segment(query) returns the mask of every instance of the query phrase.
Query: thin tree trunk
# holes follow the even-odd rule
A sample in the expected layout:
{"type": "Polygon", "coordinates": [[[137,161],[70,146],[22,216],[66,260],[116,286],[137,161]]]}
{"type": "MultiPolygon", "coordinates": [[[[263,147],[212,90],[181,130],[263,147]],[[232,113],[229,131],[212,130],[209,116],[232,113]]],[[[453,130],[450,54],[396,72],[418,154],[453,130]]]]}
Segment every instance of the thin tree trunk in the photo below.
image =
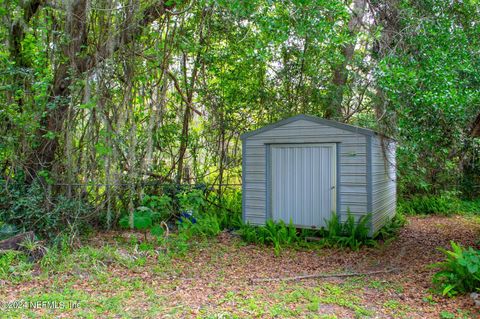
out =
{"type": "MultiPolygon", "coordinates": [[[[189,131],[189,126],[191,118],[193,107],[192,103],[194,94],[199,64],[200,63],[201,53],[198,51],[196,57],[193,63],[193,68],[190,80],[189,87],[186,87],[186,102],[185,109],[183,114],[182,133],[180,146],[179,150],[179,154],[177,170],[176,182],[181,184],[183,171],[185,155],[188,143],[189,131]]],[[[201,22],[199,28],[199,44],[203,46],[205,41],[204,34],[204,27],[207,10],[207,8],[203,8],[201,22]]],[[[186,68],[187,62],[187,57],[185,53],[183,55],[183,67],[185,83],[187,80],[186,68]]]]}
{"type": "MultiPolygon", "coordinates": [[[[71,96],[71,86],[75,74],[81,74],[96,67],[97,63],[109,57],[109,52],[113,52],[130,43],[140,35],[143,27],[149,24],[165,14],[166,9],[171,9],[175,4],[174,2],[166,6],[164,1],[158,1],[143,11],[138,23],[130,23],[126,25],[122,25],[120,37],[121,41],[116,41],[113,49],[109,48],[110,43],[104,43],[94,54],[87,54],[87,40],[88,0],[74,0],[67,4],[67,13],[65,29],[68,40],[61,50],[65,56],[55,70],[50,102],[54,107],[47,110],[40,127],[36,134],[39,142],[27,160],[27,172],[31,181],[41,169],[51,170],[59,143],[58,136],[63,128],[68,112],[71,96]]],[[[43,1],[35,1],[31,3],[38,3],[37,10],[43,1]]]]}
{"type": "MultiPolygon", "coordinates": [[[[343,58],[341,63],[335,67],[333,71],[332,86],[328,103],[324,115],[325,118],[341,119],[342,113],[342,107],[345,87],[348,79],[348,72],[347,67],[352,60],[354,53],[356,43],[356,39],[346,44],[342,48],[342,54],[343,58]]],[[[366,4],[366,0],[353,0],[353,4],[351,16],[348,26],[348,30],[351,37],[354,38],[358,32],[362,22],[365,12],[366,4]]]]}

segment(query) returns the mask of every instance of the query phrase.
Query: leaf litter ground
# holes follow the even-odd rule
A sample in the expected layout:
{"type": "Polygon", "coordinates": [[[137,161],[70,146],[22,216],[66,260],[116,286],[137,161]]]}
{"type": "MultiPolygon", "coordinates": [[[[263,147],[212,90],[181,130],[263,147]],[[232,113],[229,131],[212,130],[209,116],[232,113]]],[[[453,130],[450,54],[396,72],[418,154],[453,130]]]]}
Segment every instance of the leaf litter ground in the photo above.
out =
{"type": "Polygon", "coordinates": [[[356,252],[338,249],[285,249],[279,257],[274,257],[273,248],[244,244],[238,237],[223,232],[218,238],[198,241],[185,255],[167,259],[161,257],[162,253],[143,252],[133,248],[130,239],[132,233],[111,232],[94,236],[86,246],[93,247],[93,258],[84,263],[74,259],[49,274],[34,269],[28,279],[16,283],[2,282],[0,297],[2,302],[27,301],[17,304],[17,309],[1,309],[0,316],[7,318],[37,317],[82,318],[480,318],[480,313],[469,296],[445,298],[432,292],[431,278],[435,270],[428,266],[443,259],[437,247],[449,248],[450,239],[467,246],[475,246],[480,236],[480,223],[475,218],[458,216],[448,217],[410,217],[407,226],[400,231],[398,238],[390,243],[373,248],[364,248],[356,252]],[[371,272],[395,267],[396,272],[364,276],[337,278],[321,278],[296,281],[251,283],[253,279],[347,272],[371,272]],[[28,302],[45,301],[51,303],[35,309],[28,302]],[[76,308],[66,306],[68,301],[76,303],[76,308]],[[114,252],[115,259],[101,251],[114,252]],[[64,307],[47,307],[54,302],[64,307]]]}

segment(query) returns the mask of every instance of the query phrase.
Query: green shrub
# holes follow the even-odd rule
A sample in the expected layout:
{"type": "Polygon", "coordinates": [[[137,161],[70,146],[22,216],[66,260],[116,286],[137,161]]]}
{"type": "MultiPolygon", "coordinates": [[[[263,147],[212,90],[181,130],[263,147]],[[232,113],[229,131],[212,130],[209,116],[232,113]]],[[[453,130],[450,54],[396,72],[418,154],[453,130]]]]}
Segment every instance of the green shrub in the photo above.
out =
{"type": "Polygon", "coordinates": [[[363,245],[375,245],[376,241],[369,237],[371,214],[361,217],[357,222],[352,214],[348,211],[348,216],[346,221],[342,222],[337,214],[334,213],[330,219],[326,221],[327,225],[326,229],[316,230],[303,229],[299,234],[296,228],[291,221],[287,226],[283,221],[276,222],[268,219],[264,226],[255,227],[248,224],[244,224],[239,228],[239,233],[243,240],[248,243],[252,243],[272,245],[274,248],[275,255],[279,255],[284,247],[289,246],[294,246],[302,244],[306,244],[306,237],[317,236],[324,237],[319,241],[320,245],[331,247],[347,247],[353,250],[357,250],[363,245]]]}
{"type": "Polygon", "coordinates": [[[169,237],[167,242],[168,248],[169,251],[174,254],[183,255],[187,252],[190,247],[190,239],[191,239],[187,234],[183,233],[180,233],[169,237]]]}
{"type": "MultiPolygon", "coordinates": [[[[141,206],[136,209],[133,214],[133,228],[142,232],[143,232],[145,241],[147,240],[147,234],[149,230],[154,236],[159,232],[161,228],[158,224],[160,221],[160,213],[152,211],[149,207],[141,206]]],[[[126,229],[130,227],[130,215],[125,215],[120,219],[119,223],[121,227],[126,229]]]]}
{"type": "MultiPolygon", "coordinates": [[[[138,230],[144,233],[145,241],[149,232],[156,238],[156,244],[166,251],[182,254],[190,247],[190,240],[195,237],[204,238],[208,238],[216,236],[225,228],[230,228],[234,225],[241,225],[241,193],[237,191],[225,193],[221,199],[216,193],[211,193],[207,199],[203,190],[198,188],[194,189],[176,188],[171,190],[171,196],[165,194],[161,196],[151,195],[145,195],[141,206],[134,211],[133,218],[134,229],[138,230]],[[160,226],[161,222],[166,221],[172,218],[177,218],[174,213],[175,209],[192,215],[192,219],[182,216],[177,222],[178,232],[169,234],[169,236],[164,236],[164,228],[160,226]],[[235,210],[234,214],[231,210],[235,210]]],[[[124,215],[119,222],[120,226],[124,228],[130,228],[130,215],[124,215]]]]}
{"type": "Polygon", "coordinates": [[[196,222],[192,222],[189,218],[182,218],[178,225],[179,225],[179,233],[185,234],[188,238],[197,236],[206,238],[211,237],[217,236],[222,230],[218,216],[214,214],[201,214],[203,215],[196,214],[196,222]]]}
{"type": "Polygon", "coordinates": [[[166,254],[162,255],[165,257],[169,257],[173,254],[177,255],[181,255],[185,254],[194,242],[192,239],[197,238],[208,238],[217,236],[222,231],[218,217],[214,214],[204,214],[200,215],[196,214],[195,218],[195,222],[187,218],[182,218],[178,223],[178,232],[166,234],[163,233],[156,236],[157,243],[166,254]]]}
{"type": "MultiPolygon", "coordinates": [[[[160,225],[161,222],[167,220],[172,216],[173,212],[172,199],[166,194],[160,196],[152,195],[145,195],[142,200],[142,206],[137,207],[133,213],[133,228],[144,233],[144,241],[147,241],[147,236],[148,232],[157,237],[163,234],[164,230],[160,225]]],[[[121,227],[126,229],[130,227],[130,215],[125,215],[118,221],[121,227]]]]}
{"type": "Polygon", "coordinates": [[[81,200],[70,198],[60,195],[50,195],[43,185],[36,179],[31,185],[27,185],[19,181],[11,181],[7,182],[0,179],[0,220],[7,224],[15,226],[20,230],[33,230],[37,236],[44,238],[53,238],[62,232],[67,232],[71,234],[81,234],[85,233],[93,222],[95,215],[91,214],[92,208],[86,203],[81,200]]]}
{"type": "Polygon", "coordinates": [[[243,240],[249,243],[265,244],[272,245],[276,256],[279,256],[284,246],[291,246],[296,244],[303,240],[297,233],[297,230],[291,221],[287,226],[283,221],[275,222],[272,220],[267,220],[266,225],[256,227],[249,224],[245,224],[241,226],[239,233],[243,240]]]}
{"type": "Polygon", "coordinates": [[[18,253],[14,251],[7,251],[0,254],[0,278],[8,278],[8,277],[12,271],[14,262],[17,257],[18,253]]]}
{"type": "Polygon", "coordinates": [[[407,199],[403,199],[399,201],[398,206],[398,212],[408,215],[423,214],[435,214],[448,215],[460,212],[462,207],[461,205],[461,201],[455,194],[447,192],[441,195],[418,195],[407,199]]]}
{"type": "Polygon", "coordinates": [[[205,198],[204,192],[199,189],[191,189],[193,190],[188,190],[178,193],[176,196],[181,211],[185,211],[200,212],[204,207],[206,203],[205,198]]]}
{"type": "Polygon", "coordinates": [[[377,243],[369,237],[369,233],[371,217],[371,214],[360,217],[357,222],[354,217],[348,210],[347,220],[342,223],[339,216],[335,212],[330,219],[326,221],[327,225],[322,243],[327,246],[343,247],[347,247],[353,250],[358,250],[363,245],[374,245],[377,243]]]}
{"type": "Polygon", "coordinates": [[[460,212],[465,213],[475,213],[480,214],[480,197],[479,199],[473,200],[462,200],[460,204],[460,212]]]}
{"type": "Polygon", "coordinates": [[[18,281],[25,277],[32,270],[33,264],[28,261],[28,257],[24,253],[17,251],[8,250],[0,252],[0,279],[5,280],[14,281],[18,281]]]}
{"type": "Polygon", "coordinates": [[[3,240],[13,236],[18,233],[18,229],[16,226],[4,223],[0,221],[0,240],[3,240]]]}
{"type": "Polygon", "coordinates": [[[407,222],[405,215],[397,211],[396,215],[379,230],[374,234],[373,238],[376,240],[384,240],[384,241],[393,239],[397,237],[399,230],[403,227],[404,227],[407,222]]]}
{"type": "MultiPolygon", "coordinates": [[[[154,195],[145,195],[140,206],[136,209],[134,219],[137,215],[139,226],[148,223],[152,220],[152,226],[159,221],[166,221],[177,217],[180,212],[190,213],[196,217],[200,216],[204,219],[212,221],[213,215],[216,215],[213,227],[219,224],[219,230],[239,228],[242,223],[241,215],[242,207],[242,195],[240,190],[236,189],[226,189],[220,197],[216,192],[205,193],[204,188],[198,187],[193,189],[179,186],[175,187],[171,186],[168,190],[170,195],[164,194],[160,196],[154,195]]],[[[128,227],[128,216],[122,218],[120,225],[123,227],[128,227]]],[[[140,227],[133,226],[138,229],[140,227]]]]}
{"type": "Polygon", "coordinates": [[[154,195],[145,195],[142,200],[141,207],[146,207],[150,209],[152,213],[156,213],[156,218],[160,220],[167,220],[172,216],[173,212],[173,201],[171,197],[165,194],[160,196],[154,195]]]}
{"type": "Polygon", "coordinates": [[[458,193],[452,192],[446,192],[440,195],[418,195],[403,199],[398,202],[397,212],[408,215],[425,214],[432,214],[449,215],[459,213],[480,213],[480,200],[476,200],[472,201],[468,200],[462,200],[458,197],[458,193]]]}
{"type": "Polygon", "coordinates": [[[238,231],[238,233],[245,242],[253,244],[265,244],[265,238],[259,235],[259,232],[258,227],[252,225],[248,223],[244,224],[243,223],[238,231]]]}
{"type": "Polygon", "coordinates": [[[279,256],[283,246],[289,246],[295,244],[299,241],[299,237],[297,235],[296,229],[291,221],[288,226],[282,221],[275,223],[271,220],[268,220],[264,228],[263,228],[266,239],[266,241],[273,244],[275,256],[279,256]]]}
{"type": "Polygon", "coordinates": [[[433,267],[441,269],[434,275],[432,280],[435,286],[440,290],[443,295],[452,296],[459,294],[480,290],[480,251],[471,247],[465,248],[455,242],[451,241],[452,250],[438,249],[445,254],[445,261],[434,264],[433,267]]]}
{"type": "Polygon", "coordinates": [[[217,214],[222,229],[237,229],[241,227],[242,223],[242,194],[241,190],[237,189],[226,189],[220,197],[217,192],[211,192],[206,199],[206,201],[209,205],[205,209],[212,213],[217,214]]]}
{"type": "Polygon", "coordinates": [[[49,247],[46,247],[44,255],[40,261],[40,266],[44,269],[53,269],[58,267],[61,268],[61,263],[69,256],[72,251],[71,238],[65,234],[61,234],[54,239],[49,247]]]}

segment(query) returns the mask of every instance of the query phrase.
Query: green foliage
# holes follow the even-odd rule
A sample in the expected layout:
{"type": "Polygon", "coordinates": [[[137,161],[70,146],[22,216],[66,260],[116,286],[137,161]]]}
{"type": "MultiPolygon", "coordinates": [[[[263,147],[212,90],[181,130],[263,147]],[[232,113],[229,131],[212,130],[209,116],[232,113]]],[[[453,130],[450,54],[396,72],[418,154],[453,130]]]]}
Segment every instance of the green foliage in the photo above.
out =
{"type": "Polygon", "coordinates": [[[202,210],[206,204],[204,194],[201,189],[195,189],[188,191],[184,191],[176,195],[178,200],[179,206],[182,211],[187,211],[198,212],[202,210]]]}
{"type": "MultiPolygon", "coordinates": [[[[157,215],[150,209],[146,207],[141,206],[136,209],[133,214],[133,228],[141,231],[145,231],[150,229],[153,225],[153,221],[157,215]]],[[[126,215],[120,219],[119,223],[121,227],[126,228],[130,228],[130,222],[129,217],[130,216],[126,215]]]]}
{"type": "Polygon", "coordinates": [[[0,240],[1,240],[14,236],[17,232],[18,234],[18,229],[16,226],[4,223],[0,221],[0,240]]]}
{"type": "Polygon", "coordinates": [[[433,267],[441,269],[433,277],[432,281],[442,294],[448,296],[453,296],[459,294],[476,291],[480,291],[480,250],[471,247],[465,248],[455,242],[451,241],[452,250],[447,250],[440,248],[439,250],[443,252],[445,256],[445,261],[434,264],[433,267]]]}
{"type": "Polygon", "coordinates": [[[160,196],[152,195],[146,195],[143,197],[141,206],[148,207],[151,211],[151,212],[156,214],[158,219],[162,220],[166,220],[172,215],[173,211],[173,202],[171,197],[165,194],[160,196]]]}
{"type": "Polygon", "coordinates": [[[274,223],[272,220],[268,220],[265,225],[264,232],[266,236],[266,242],[272,243],[274,248],[274,252],[276,256],[279,256],[282,250],[282,246],[287,246],[291,245],[296,244],[299,240],[296,229],[292,222],[287,225],[282,221],[278,223],[274,223]]]}
{"type": "Polygon", "coordinates": [[[106,271],[108,265],[113,263],[126,268],[130,268],[136,265],[136,260],[127,254],[123,253],[114,246],[104,245],[101,247],[83,246],[79,248],[72,249],[67,245],[65,240],[61,240],[57,245],[53,245],[48,248],[46,253],[39,262],[40,268],[46,273],[53,274],[57,273],[70,272],[78,273],[79,272],[86,272],[94,274],[99,274],[106,271]]]}
{"type": "Polygon", "coordinates": [[[347,219],[345,222],[341,222],[339,214],[333,213],[331,219],[326,221],[327,224],[325,236],[322,241],[326,246],[347,247],[353,250],[358,250],[363,245],[367,245],[371,246],[377,243],[369,237],[371,214],[360,217],[357,222],[354,216],[348,211],[347,219]]]}
{"type": "MultiPolygon", "coordinates": [[[[133,216],[133,228],[144,233],[144,238],[146,242],[147,238],[147,234],[149,230],[152,235],[156,236],[159,234],[163,234],[163,229],[159,224],[161,215],[160,213],[152,210],[150,207],[140,206],[134,211],[133,216]]],[[[125,215],[120,219],[119,224],[121,227],[126,229],[130,227],[130,215],[125,215]]]]}
{"type": "Polygon", "coordinates": [[[373,238],[376,240],[382,240],[387,242],[392,240],[396,238],[400,229],[406,225],[407,221],[406,216],[399,212],[397,212],[395,216],[388,222],[379,230],[374,234],[373,238]]]}
{"type": "Polygon", "coordinates": [[[399,200],[398,205],[398,212],[408,215],[423,214],[433,214],[448,215],[458,213],[476,213],[480,212],[480,202],[476,201],[463,201],[459,199],[456,193],[449,192],[445,192],[440,195],[419,195],[413,196],[399,200]]]}
{"type": "Polygon", "coordinates": [[[346,222],[342,222],[337,214],[333,213],[331,219],[328,220],[326,229],[314,230],[302,229],[299,234],[296,228],[291,221],[287,226],[283,221],[276,222],[268,219],[264,226],[260,226],[256,227],[249,224],[243,224],[238,231],[243,240],[248,243],[254,243],[268,245],[272,245],[277,256],[281,253],[283,247],[293,247],[306,244],[305,238],[313,236],[321,236],[320,245],[330,247],[347,247],[353,250],[357,250],[363,245],[371,246],[376,245],[376,241],[369,237],[369,231],[371,215],[362,216],[357,222],[353,215],[349,212],[346,222]]]}
{"type": "MultiPolygon", "coordinates": [[[[480,61],[476,58],[475,53],[479,45],[478,28],[464,26],[474,23],[478,18],[478,4],[472,2],[452,3],[446,0],[438,1],[403,1],[399,7],[397,26],[404,32],[399,43],[395,42],[395,49],[380,59],[376,76],[387,103],[387,111],[396,117],[396,125],[390,124],[398,138],[397,159],[399,190],[401,195],[410,195],[419,193],[437,195],[446,190],[454,190],[463,177],[462,170],[467,167],[478,167],[479,146],[468,135],[471,124],[477,114],[480,103],[480,91],[478,90],[480,61]]],[[[470,175],[471,180],[477,177],[470,175]]]]}
{"type": "Polygon", "coordinates": [[[0,261],[0,278],[5,278],[9,276],[12,271],[13,264],[18,255],[18,253],[14,251],[7,251],[2,253],[1,252],[0,261]]]}
{"type": "Polygon", "coordinates": [[[196,223],[193,222],[189,219],[183,217],[179,223],[178,231],[189,238],[197,236],[206,238],[211,237],[217,236],[222,230],[219,218],[214,214],[204,214],[200,215],[196,215],[196,223]]]}
{"type": "Polygon", "coordinates": [[[185,233],[180,233],[169,236],[168,238],[164,238],[163,243],[166,248],[167,252],[171,255],[183,255],[190,249],[191,245],[191,238],[185,233]]]}
{"type": "Polygon", "coordinates": [[[223,192],[220,197],[217,192],[211,192],[206,200],[210,204],[205,209],[213,213],[218,217],[221,229],[237,229],[241,227],[242,223],[242,193],[240,189],[231,189],[223,192]]]}
{"type": "Polygon", "coordinates": [[[48,271],[49,270],[56,269],[54,270],[62,269],[62,264],[68,257],[72,251],[71,239],[67,234],[63,234],[58,236],[54,239],[49,247],[46,247],[44,256],[42,258],[39,263],[41,268],[48,271]]]}
{"type": "MultiPolygon", "coordinates": [[[[171,218],[173,214],[173,201],[171,197],[165,194],[160,196],[152,195],[145,195],[142,199],[141,206],[137,207],[133,213],[133,228],[144,233],[145,239],[147,239],[148,230],[153,235],[158,237],[162,235],[164,230],[159,224],[161,221],[165,221],[171,218]]],[[[119,220],[119,224],[122,228],[126,229],[130,227],[130,217],[127,213],[119,220]]]]}
{"type": "Polygon", "coordinates": [[[302,239],[298,236],[296,228],[291,221],[287,226],[283,221],[275,222],[272,220],[267,220],[265,225],[256,227],[248,224],[242,225],[239,231],[240,236],[248,243],[268,244],[273,246],[275,255],[279,256],[282,250],[282,247],[298,244],[302,239]]]}
{"type": "Polygon", "coordinates": [[[57,196],[49,193],[48,188],[44,187],[37,179],[31,185],[27,186],[23,182],[15,180],[7,182],[4,180],[0,180],[0,220],[19,229],[30,230],[34,231],[37,236],[51,239],[60,233],[65,232],[72,234],[77,234],[86,233],[90,223],[94,222],[96,217],[91,215],[91,207],[83,201],[61,195],[57,196]]]}
{"type": "MultiPolygon", "coordinates": [[[[181,221],[178,225],[179,231],[186,234],[188,238],[194,236],[209,237],[216,236],[223,229],[238,227],[241,223],[241,192],[237,191],[226,193],[221,197],[214,193],[210,193],[207,199],[205,192],[200,189],[185,189],[175,195],[174,199],[166,194],[159,196],[145,196],[142,202],[143,206],[138,207],[133,214],[133,219],[134,229],[144,232],[145,234],[149,231],[155,236],[163,234],[164,229],[158,225],[162,221],[167,221],[175,218],[173,206],[176,199],[180,211],[192,214],[197,222],[193,222],[187,218],[182,217],[181,221]]],[[[129,228],[130,224],[129,215],[124,215],[119,222],[120,226],[124,228],[129,228]]]]}
{"type": "Polygon", "coordinates": [[[462,213],[469,213],[480,214],[480,197],[479,199],[473,200],[462,200],[459,206],[459,212],[462,213]]]}
{"type": "Polygon", "coordinates": [[[28,278],[33,266],[33,264],[28,260],[28,256],[22,252],[16,251],[9,250],[5,251],[0,251],[0,280],[7,280],[11,281],[16,282],[22,281],[23,279],[28,278]]]}

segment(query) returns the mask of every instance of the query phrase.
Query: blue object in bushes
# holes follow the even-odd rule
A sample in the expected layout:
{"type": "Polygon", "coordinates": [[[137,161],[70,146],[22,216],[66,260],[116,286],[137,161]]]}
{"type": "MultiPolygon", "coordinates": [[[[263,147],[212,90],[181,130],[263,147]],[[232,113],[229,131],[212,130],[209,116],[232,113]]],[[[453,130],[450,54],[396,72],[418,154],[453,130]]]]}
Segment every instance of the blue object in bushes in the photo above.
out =
{"type": "Polygon", "coordinates": [[[190,211],[183,211],[180,213],[179,220],[180,224],[183,220],[184,219],[186,219],[193,223],[196,223],[197,221],[195,217],[193,215],[193,211],[189,210],[190,211]]]}

